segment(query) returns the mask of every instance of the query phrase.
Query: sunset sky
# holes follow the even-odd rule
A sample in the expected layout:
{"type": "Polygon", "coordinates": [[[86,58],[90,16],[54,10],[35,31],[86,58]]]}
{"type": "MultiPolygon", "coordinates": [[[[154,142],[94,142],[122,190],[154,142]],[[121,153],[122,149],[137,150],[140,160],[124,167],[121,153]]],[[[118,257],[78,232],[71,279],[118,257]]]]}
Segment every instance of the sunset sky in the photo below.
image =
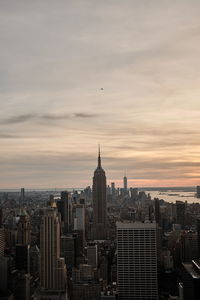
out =
{"type": "Polygon", "coordinates": [[[187,186],[200,184],[200,0],[57,0],[0,0],[0,7],[0,188],[84,187],[91,184],[94,169],[96,168],[98,146],[100,142],[102,151],[102,164],[106,172],[108,183],[114,181],[120,187],[125,171],[129,180],[129,186],[187,186]]]}

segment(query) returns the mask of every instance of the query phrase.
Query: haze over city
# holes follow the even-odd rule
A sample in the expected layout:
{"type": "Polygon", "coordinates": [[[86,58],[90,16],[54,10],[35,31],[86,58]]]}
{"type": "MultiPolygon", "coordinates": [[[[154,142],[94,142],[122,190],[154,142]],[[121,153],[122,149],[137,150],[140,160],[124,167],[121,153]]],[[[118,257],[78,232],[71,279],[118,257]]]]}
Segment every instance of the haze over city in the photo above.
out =
{"type": "Polygon", "coordinates": [[[0,122],[1,126],[0,137],[1,141],[0,154],[0,188],[17,188],[23,186],[30,188],[53,187],[84,187],[91,184],[91,179],[96,163],[98,144],[101,143],[102,164],[106,171],[108,182],[115,181],[118,186],[122,186],[122,179],[126,171],[130,186],[187,186],[199,184],[200,150],[199,141],[200,103],[199,99],[200,93],[199,81],[200,71],[199,51],[200,47],[200,2],[194,0],[160,1],[156,0],[124,1],[111,0],[107,1],[87,0],[65,1],[42,0],[33,1],[11,1],[0,2],[0,39],[1,43],[0,66],[0,95],[1,99],[0,122]]]}

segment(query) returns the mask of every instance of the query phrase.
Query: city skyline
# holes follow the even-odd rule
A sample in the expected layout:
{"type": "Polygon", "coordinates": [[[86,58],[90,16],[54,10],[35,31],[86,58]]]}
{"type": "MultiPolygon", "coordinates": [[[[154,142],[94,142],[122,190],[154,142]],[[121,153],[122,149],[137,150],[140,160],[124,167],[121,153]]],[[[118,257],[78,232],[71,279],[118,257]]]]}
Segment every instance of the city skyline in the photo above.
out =
{"type": "Polygon", "coordinates": [[[84,187],[92,184],[92,176],[96,161],[97,145],[101,143],[103,163],[109,185],[113,180],[117,186],[122,186],[124,170],[127,174],[129,186],[137,187],[148,186],[194,186],[200,184],[199,133],[200,106],[199,67],[200,2],[194,0],[189,2],[185,0],[169,1],[113,1],[64,1],[56,2],[51,0],[37,1],[30,3],[24,0],[18,1],[1,1],[0,6],[0,30],[1,50],[0,62],[1,78],[0,93],[1,101],[0,122],[1,126],[0,137],[1,144],[0,153],[0,188],[18,188],[22,186],[29,188],[58,187],[84,187]]]}

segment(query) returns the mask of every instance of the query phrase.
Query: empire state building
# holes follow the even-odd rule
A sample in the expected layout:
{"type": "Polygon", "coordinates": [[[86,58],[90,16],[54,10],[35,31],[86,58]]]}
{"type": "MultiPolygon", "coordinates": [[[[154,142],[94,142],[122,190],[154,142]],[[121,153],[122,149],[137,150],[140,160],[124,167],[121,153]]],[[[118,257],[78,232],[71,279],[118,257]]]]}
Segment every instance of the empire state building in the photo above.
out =
{"type": "Polygon", "coordinates": [[[106,193],[106,177],[105,172],[101,166],[101,162],[100,149],[99,150],[98,161],[98,165],[94,173],[93,180],[93,239],[96,240],[103,240],[107,239],[107,214],[106,193]]]}

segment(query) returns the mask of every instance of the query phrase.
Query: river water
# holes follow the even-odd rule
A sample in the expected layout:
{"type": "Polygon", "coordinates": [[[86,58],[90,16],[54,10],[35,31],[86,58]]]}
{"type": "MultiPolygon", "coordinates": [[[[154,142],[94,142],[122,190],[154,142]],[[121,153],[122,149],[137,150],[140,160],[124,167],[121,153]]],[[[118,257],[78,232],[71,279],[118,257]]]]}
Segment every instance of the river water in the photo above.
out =
{"type": "Polygon", "coordinates": [[[168,202],[172,202],[174,203],[177,201],[186,201],[189,203],[200,203],[200,199],[198,198],[196,198],[196,192],[194,191],[175,190],[171,190],[159,191],[161,190],[150,191],[146,190],[145,192],[150,194],[152,199],[155,198],[163,199],[164,200],[168,202]]]}

